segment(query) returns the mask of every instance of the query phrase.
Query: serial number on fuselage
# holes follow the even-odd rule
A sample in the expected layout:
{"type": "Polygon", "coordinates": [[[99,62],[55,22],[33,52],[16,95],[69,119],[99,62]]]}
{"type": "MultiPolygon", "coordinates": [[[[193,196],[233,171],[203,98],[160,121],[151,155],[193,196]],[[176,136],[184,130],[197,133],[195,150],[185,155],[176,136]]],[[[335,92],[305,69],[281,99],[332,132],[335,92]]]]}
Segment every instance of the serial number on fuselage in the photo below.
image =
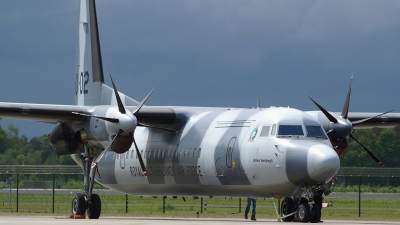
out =
{"type": "MultiPolygon", "coordinates": [[[[201,167],[199,166],[148,166],[147,168],[146,166],[148,176],[202,176],[201,171],[201,167]]],[[[131,176],[135,177],[138,176],[144,176],[142,170],[140,166],[131,166],[130,168],[131,176]]]]}

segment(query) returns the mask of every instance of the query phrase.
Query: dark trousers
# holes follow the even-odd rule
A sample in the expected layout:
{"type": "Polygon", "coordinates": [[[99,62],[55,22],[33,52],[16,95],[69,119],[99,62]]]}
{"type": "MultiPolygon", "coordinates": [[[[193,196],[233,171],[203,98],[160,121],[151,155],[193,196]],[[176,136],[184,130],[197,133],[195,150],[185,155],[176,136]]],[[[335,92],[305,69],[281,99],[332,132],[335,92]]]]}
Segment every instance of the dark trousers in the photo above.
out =
{"type": "Polygon", "coordinates": [[[247,204],[245,210],[245,215],[248,215],[248,213],[250,209],[251,204],[253,204],[252,210],[252,214],[251,217],[254,218],[255,218],[256,212],[256,199],[251,198],[247,198],[247,204]]]}

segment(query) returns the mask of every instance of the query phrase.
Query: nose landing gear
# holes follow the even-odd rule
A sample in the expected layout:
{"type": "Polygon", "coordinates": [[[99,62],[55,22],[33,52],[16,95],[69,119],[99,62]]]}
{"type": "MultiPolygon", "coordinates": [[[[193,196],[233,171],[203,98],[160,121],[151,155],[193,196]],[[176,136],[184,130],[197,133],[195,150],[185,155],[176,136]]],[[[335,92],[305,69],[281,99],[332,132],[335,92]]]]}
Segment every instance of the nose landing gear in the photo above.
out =
{"type": "Polygon", "coordinates": [[[306,223],[310,222],[313,223],[317,223],[321,221],[321,217],[322,193],[317,193],[323,190],[323,193],[327,194],[330,193],[327,189],[326,185],[322,184],[322,185],[303,185],[304,192],[301,196],[285,197],[281,204],[281,214],[278,218],[285,222],[289,222],[296,221],[306,223]]]}

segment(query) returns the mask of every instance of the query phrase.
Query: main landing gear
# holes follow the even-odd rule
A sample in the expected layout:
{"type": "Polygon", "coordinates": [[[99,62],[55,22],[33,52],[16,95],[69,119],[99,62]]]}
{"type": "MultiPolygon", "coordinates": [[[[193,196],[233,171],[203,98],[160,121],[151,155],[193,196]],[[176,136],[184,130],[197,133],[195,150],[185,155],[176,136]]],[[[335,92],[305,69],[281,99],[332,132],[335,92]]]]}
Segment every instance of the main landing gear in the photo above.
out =
{"type": "Polygon", "coordinates": [[[313,203],[314,199],[314,193],[317,188],[323,188],[326,195],[330,192],[328,188],[323,183],[322,187],[319,185],[307,185],[303,186],[304,193],[300,196],[289,197],[285,197],[282,201],[281,206],[281,217],[282,221],[289,222],[296,221],[304,223],[308,223],[309,222],[313,223],[317,223],[321,221],[321,206],[317,203],[317,199],[315,199],[315,203],[313,203]]]}
{"type": "Polygon", "coordinates": [[[92,193],[95,175],[95,172],[97,168],[97,163],[93,159],[93,153],[89,153],[88,148],[84,144],[85,156],[81,156],[83,166],[84,182],[84,193],[76,194],[72,200],[72,215],[75,219],[76,216],[84,216],[87,210],[87,217],[90,219],[99,219],[101,212],[101,202],[100,197],[96,194],[92,193]]]}

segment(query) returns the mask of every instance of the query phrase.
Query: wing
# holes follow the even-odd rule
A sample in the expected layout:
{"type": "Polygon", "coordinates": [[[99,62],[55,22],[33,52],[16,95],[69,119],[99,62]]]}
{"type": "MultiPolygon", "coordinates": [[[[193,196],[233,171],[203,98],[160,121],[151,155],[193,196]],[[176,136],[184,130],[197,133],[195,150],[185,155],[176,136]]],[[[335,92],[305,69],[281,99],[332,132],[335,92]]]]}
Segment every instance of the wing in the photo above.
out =
{"type": "Polygon", "coordinates": [[[389,113],[377,117],[373,117],[379,115],[381,113],[373,113],[353,112],[354,113],[349,112],[348,115],[348,119],[352,122],[354,122],[364,120],[370,118],[372,118],[370,119],[354,126],[354,129],[378,128],[394,128],[400,126],[400,113],[389,113]]]}
{"type": "Polygon", "coordinates": [[[82,121],[82,116],[71,113],[76,112],[83,113],[82,108],[78,106],[62,105],[40,104],[18,103],[12,103],[0,102],[0,118],[20,119],[40,122],[53,123],[61,122],[65,123],[69,123],[73,122],[82,121]]]}
{"type": "MultiPolygon", "coordinates": [[[[19,119],[56,124],[57,123],[68,123],[81,122],[87,119],[86,117],[78,114],[74,114],[73,112],[85,114],[92,110],[95,110],[96,106],[90,107],[86,106],[68,105],[39,104],[21,103],[14,103],[0,102],[0,118],[19,119]]],[[[139,111],[137,116],[138,122],[150,125],[161,125],[159,124],[168,125],[173,124],[176,118],[176,113],[172,108],[164,107],[144,107],[139,111]]],[[[133,111],[136,107],[127,107],[127,109],[133,111]]]]}

